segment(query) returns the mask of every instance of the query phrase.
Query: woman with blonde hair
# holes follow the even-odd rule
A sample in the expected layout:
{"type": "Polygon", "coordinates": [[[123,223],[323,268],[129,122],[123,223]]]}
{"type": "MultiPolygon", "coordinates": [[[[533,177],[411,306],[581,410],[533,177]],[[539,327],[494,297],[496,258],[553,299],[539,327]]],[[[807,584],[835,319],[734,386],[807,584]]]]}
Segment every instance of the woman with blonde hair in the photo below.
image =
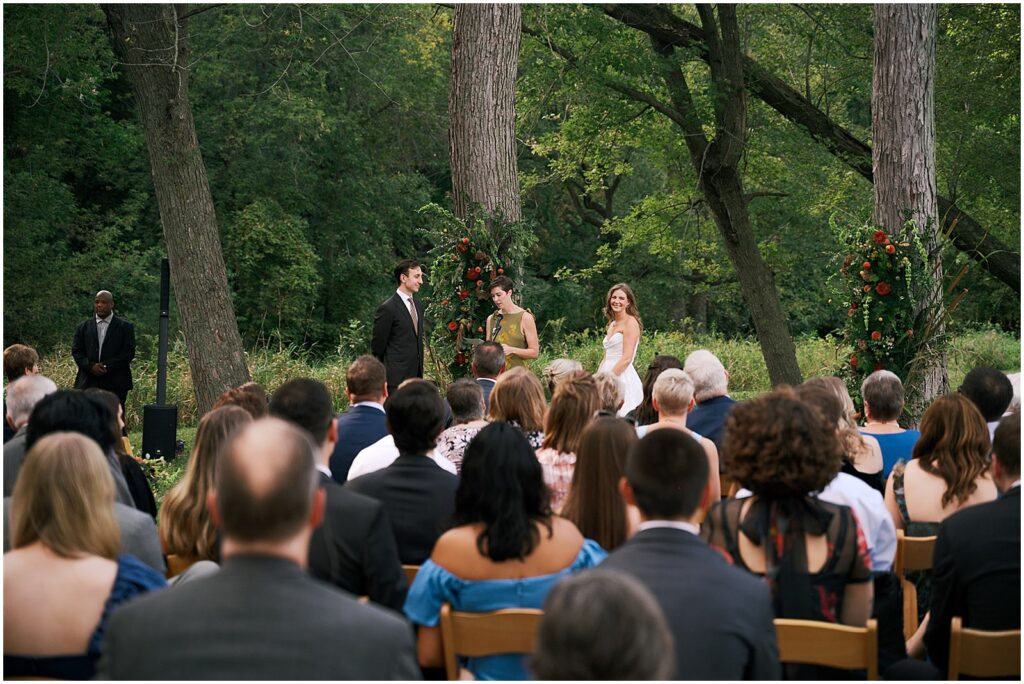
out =
{"type": "Polygon", "coordinates": [[[219,538],[207,507],[207,495],[214,489],[217,459],[222,449],[238,430],[252,421],[251,414],[243,408],[228,405],[208,412],[200,422],[183,479],[165,495],[160,512],[159,529],[161,544],[166,555],[179,557],[170,571],[173,575],[200,560],[219,561],[219,538]]]}
{"type": "Polygon", "coordinates": [[[547,384],[547,388],[550,395],[552,396],[558,384],[570,374],[576,371],[583,371],[583,366],[579,361],[563,358],[558,358],[550,362],[543,370],[543,376],[547,384]]]}
{"type": "Polygon", "coordinates": [[[490,422],[502,421],[515,425],[523,432],[534,449],[539,448],[544,440],[544,423],[547,406],[542,386],[534,374],[524,367],[518,367],[509,370],[499,376],[491,392],[488,416],[490,422]]]}
{"type": "Polygon", "coordinates": [[[624,402],[618,414],[624,416],[638,406],[643,399],[643,384],[633,364],[637,353],[642,327],[635,296],[631,288],[623,282],[612,286],[608,292],[604,309],[604,313],[609,322],[606,335],[603,340],[604,354],[598,372],[612,372],[622,383],[624,394],[624,402]]]}
{"type": "Polygon", "coordinates": [[[108,617],[116,605],[140,594],[166,585],[161,575],[130,555],[120,555],[120,532],[114,516],[114,485],[106,459],[97,444],[79,433],[57,432],[43,437],[29,450],[12,494],[10,517],[12,551],[4,555],[4,676],[89,680],[94,674],[108,617]]]}
{"type": "Polygon", "coordinates": [[[592,376],[581,375],[563,381],[556,389],[545,423],[544,441],[535,454],[543,467],[544,478],[552,492],[552,508],[556,513],[560,511],[570,486],[576,461],[576,453],[583,433],[601,407],[597,385],[592,376]]]}
{"type": "Polygon", "coordinates": [[[845,384],[841,379],[833,376],[812,377],[805,381],[803,385],[821,387],[830,392],[837,398],[842,406],[842,414],[838,417],[836,426],[840,440],[844,447],[845,457],[841,471],[856,477],[884,495],[883,459],[881,449],[877,440],[872,436],[860,433],[855,421],[855,408],[845,384]]]}

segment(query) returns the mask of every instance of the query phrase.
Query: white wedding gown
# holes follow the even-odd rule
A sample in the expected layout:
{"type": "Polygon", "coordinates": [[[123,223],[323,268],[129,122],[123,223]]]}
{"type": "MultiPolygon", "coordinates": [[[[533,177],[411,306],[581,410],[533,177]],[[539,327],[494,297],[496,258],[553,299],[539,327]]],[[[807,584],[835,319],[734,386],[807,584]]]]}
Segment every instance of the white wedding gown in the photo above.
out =
{"type": "MultiPolygon", "coordinates": [[[[624,403],[617,415],[624,416],[639,405],[643,399],[643,387],[641,379],[631,362],[623,372],[618,376],[624,393],[624,403]]],[[[623,355],[623,332],[616,332],[610,337],[604,338],[603,345],[605,352],[604,359],[597,372],[612,372],[615,365],[619,362],[623,355]]],[[[639,344],[638,340],[633,355],[634,362],[639,344]]]]}

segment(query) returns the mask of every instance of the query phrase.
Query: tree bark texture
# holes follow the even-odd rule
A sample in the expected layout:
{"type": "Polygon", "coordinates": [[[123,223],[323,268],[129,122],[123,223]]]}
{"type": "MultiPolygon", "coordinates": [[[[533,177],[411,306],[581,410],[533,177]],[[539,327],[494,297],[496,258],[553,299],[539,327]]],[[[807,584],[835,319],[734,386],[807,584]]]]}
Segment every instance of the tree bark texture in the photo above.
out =
{"type": "Polygon", "coordinates": [[[516,77],[521,41],[521,7],[516,4],[460,4],[455,7],[448,109],[450,122],[449,144],[453,192],[453,205],[456,216],[466,221],[476,204],[507,222],[516,222],[522,219],[518,178],[515,130],[515,99],[516,77]]]}
{"type": "MultiPolygon", "coordinates": [[[[836,123],[800,93],[749,57],[743,56],[744,83],[749,91],[828,149],[833,154],[872,183],[872,149],[836,123]]],[[[994,277],[1020,295],[1021,287],[1020,254],[990,234],[968,214],[943,197],[937,196],[943,229],[949,230],[954,246],[975,260],[994,277]]],[[[678,17],[667,7],[655,5],[629,5],[607,4],[602,7],[607,15],[657,38],[667,45],[695,50],[704,61],[711,60],[703,29],[678,17]]]]}
{"type": "Polygon", "coordinates": [[[206,413],[223,391],[248,382],[249,375],[232,305],[214,208],[205,167],[197,141],[189,99],[187,20],[179,19],[188,10],[186,5],[154,4],[103,5],[111,31],[113,46],[123,65],[137,103],[151,162],[153,183],[167,246],[172,282],[184,333],[199,415],[206,413]]]}
{"type": "MultiPolygon", "coordinates": [[[[908,217],[914,221],[928,253],[927,269],[932,273],[932,285],[916,305],[916,313],[925,313],[930,329],[940,338],[944,330],[943,273],[938,235],[938,211],[935,163],[934,85],[937,8],[934,4],[876,4],[873,9],[874,27],[874,60],[872,86],[872,162],[875,201],[874,220],[888,232],[897,232],[908,217]]],[[[924,340],[921,373],[910,393],[915,400],[910,406],[912,415],[948,389],[948,377],[940,343],[933,346],[924,340]]]]}

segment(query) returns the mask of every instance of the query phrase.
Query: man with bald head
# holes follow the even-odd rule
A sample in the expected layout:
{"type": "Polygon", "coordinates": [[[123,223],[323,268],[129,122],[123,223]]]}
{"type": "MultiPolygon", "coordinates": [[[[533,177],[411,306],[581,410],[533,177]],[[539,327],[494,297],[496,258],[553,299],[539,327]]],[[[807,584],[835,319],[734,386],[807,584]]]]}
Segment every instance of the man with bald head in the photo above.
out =
{"type": "Polygon", "coordinates": [[[221,571],[126,604],[114,612],[107,630],[97,674],[103,679],[305,680],[420,679],[411,627],[394,612],[361,603],[350,595],[311,577],[305,570],[312,531],[322,520],[325,499],[314,464],[318,447],[304,430],[276,418],[264,418],[248,425],[228,443],[218,462],[217,484],[206,503],[221,532],[221,571]]]}
{"type": "Polygon", "coordinates": [[[113,314],[114,302],[110,291],[102,290],[96,294],[94,302],[94,316],[81,323],[75,331],[71,351],[78,369],[74,387],[80,389],[96,387],[110,391],[117,395],[124,410],[128,391],[133,387],[133,383],[130,365],[135,355],[135,336],[133,324],[113,314]]]}

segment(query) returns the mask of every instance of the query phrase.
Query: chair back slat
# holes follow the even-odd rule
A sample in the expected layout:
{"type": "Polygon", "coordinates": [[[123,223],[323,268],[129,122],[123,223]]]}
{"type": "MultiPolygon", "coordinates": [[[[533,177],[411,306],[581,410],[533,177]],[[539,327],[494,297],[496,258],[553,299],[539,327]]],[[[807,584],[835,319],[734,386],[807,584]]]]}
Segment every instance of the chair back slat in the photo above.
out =
{"type": "Polygon", "coordinates": [[[778,618],[774,620],[781,662],[820,665],[846,669],[863,669],[867,671],[867,678],[873,680],[878,678],[877,642],[877,621],[871,618],[864,628],[853,627],[818,621],[778,618]]]}
{"type": "Polygon", "coordinates": [[[936,536],[918,537],[907,537],[903,530],[897,530],[897,552],[893,570],[896,575],[901,576],[907,572],[925,570],[930,570],[932,566],[932,561],[936,536]]]}
{"type": "Polygon", "coordinates": [[[442,606],[440,620],[446,670],[449,680],[459,680],[459,671],[457,660],[458,656],[473,657],[519,653],[529,653],[534,650],[535,636],[544,611],[537,609],[506,609],[485,613],[474,613],[455,611],[446,603],[442,606]]]}
{"type": "Polygon", "coordinates": [[[411,587],[420,568],[420,565],[415,565],[403,564],[402,569],[405,575],[408,587],[411,587]]]}
{"type": "Polygon", "coordinates": [[[962,618],[958,616],[952,619],[948,676],[950,680],[957,680],[961,674],[982,678],[1019,676],[1021,672],[1020,630],[994,631],[979,630],[962,627],[962,618]]]}

